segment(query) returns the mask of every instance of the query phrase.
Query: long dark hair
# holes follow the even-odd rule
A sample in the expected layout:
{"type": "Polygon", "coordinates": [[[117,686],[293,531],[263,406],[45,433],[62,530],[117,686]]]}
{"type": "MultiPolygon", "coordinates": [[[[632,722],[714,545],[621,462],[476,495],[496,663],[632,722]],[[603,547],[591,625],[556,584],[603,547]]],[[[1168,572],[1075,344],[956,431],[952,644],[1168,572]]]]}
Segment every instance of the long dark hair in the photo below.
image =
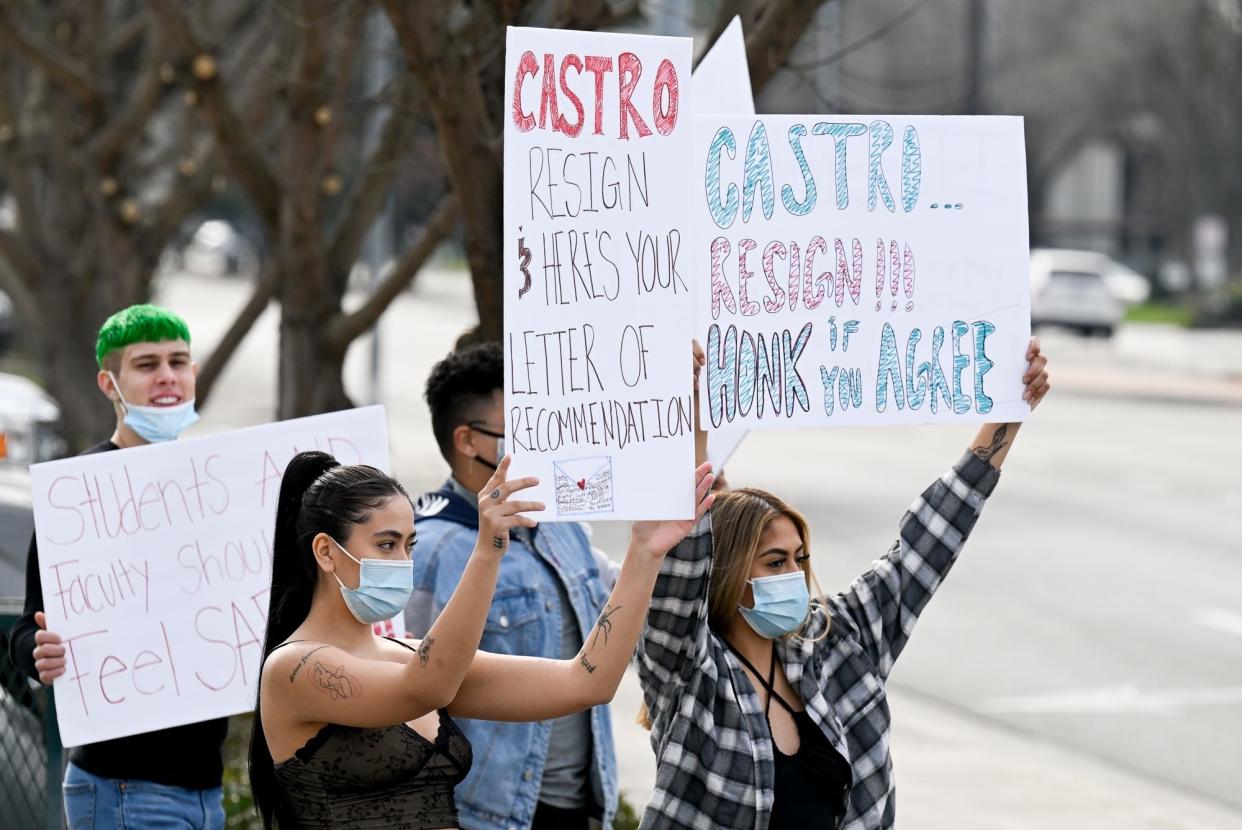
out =
{"type": "MultiPolygon", "coordinates": [[[[302,624],[309,612],[319,572],[309,543],[321,531],[343,542],[350,534],[350,526],[365,523],[372,512],[396,495],[410,498],[399,482],[378,469],[365,465],[342,466],[328,453],[313,451],[296,454],[285,469],[278,498],[273,547],[272,582],[263,655],[264,659],[302,624]]],[[[249,756],[249,775],[255,803],[265,827],[294,826],[281,802],[271,754],[263,731],[260,704],[257,695],[249,756]]]]}

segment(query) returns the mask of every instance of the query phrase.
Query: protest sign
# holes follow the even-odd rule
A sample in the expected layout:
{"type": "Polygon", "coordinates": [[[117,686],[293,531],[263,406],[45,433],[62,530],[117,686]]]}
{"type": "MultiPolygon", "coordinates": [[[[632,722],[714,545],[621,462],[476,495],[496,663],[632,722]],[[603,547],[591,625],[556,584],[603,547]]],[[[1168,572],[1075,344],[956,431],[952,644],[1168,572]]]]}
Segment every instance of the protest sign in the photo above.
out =
{"type": "Polygon", "coordinates": [[[297,451],[319,449],[333,454],[342,464],[365,463],[388,469],[387,436],[383,408],[376,406],[254,427],[227,433],[71,458],[30,467],[44,605],[48,628],[60,634],[66,647],[67,672],[55,681],[58,721],[64,745],[73,746],[253,710],[268,606],[275,510],[284,468],[297,451]]]}
{"type": "Polygon", "coordinates": [[[707,429],[1023,420],[1030,411],[1021,397],[1029,328],[1028,248],[1022,120],[1012,117],[695,115],[694,120],[696,331],[707,353],[702,420],[707,429]]]}
{"type": "Polygon", "coordinates": [[[540,520],[690,518],[693,514],[693,411],[690,330],[692,307],[685,253],[688,244],[690,131],[688,100],[691,40],[510,27],[507,40],[504,169],[505,404],[507,449],[514,456],[509,476],[537,475],[542,483],[526,496],[547,503],[540,520]]]}
{"type": "MultiPolygon", "coordinates": [[[[699,61],[692,76],[693,110],[694,114],[722,113],[755,114],[754,105],[744,40],[740,17],[735,16],[708,51],[699,61]]],[[[708,433],[707,456],[714,472],[719,475],[746,435],[746,429],[718,429],[708,433]]]]}

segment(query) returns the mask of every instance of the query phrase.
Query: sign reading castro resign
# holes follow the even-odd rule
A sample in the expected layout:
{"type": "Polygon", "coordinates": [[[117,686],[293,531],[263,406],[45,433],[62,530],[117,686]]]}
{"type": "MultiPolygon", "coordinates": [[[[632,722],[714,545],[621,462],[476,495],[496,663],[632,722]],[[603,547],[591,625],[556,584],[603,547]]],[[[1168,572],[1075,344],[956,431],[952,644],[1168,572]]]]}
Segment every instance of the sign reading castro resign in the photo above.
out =
{"type": "Polygon", "coordinates": [[[1015,117],[695,115],[694,119],[694,249],[691,255],[696,290],[696,334],[707,350],[701,419],[707,429],[1023,420],[1029,413],[1021,381],[1029,337],[1028,246],[1022,120],[1015,117]]]}
{"type": "Polygon", "coordinates": [[[222,434],[76,457],[30,467],[43,599],[48,628],[62,636],[66,650],[66,673],[55,681],[59,727],[64,745],[73,746],[249,711],[254,707],[269,597],[275,510],[284,468],[297,451],[317,449],[329,452],[343,464],[362,463],[388,469],[387,433],[383,407],[376,406],[265,425],[222,434]]]}
{"type": "Polygon", "coordinates": [[[691,74],[691,40],[511,27],[507,38],[504,155],[504,212],[505,406],[507,449],[513,456],[510,477],[537,475],[542,483],[525,496],[548,504],[539,520],[690,518],[693,514],[693,396],[690,353],[692,302],[688,256],[691,201],[686,166],[691,156],[688,93],[691,74]]]}

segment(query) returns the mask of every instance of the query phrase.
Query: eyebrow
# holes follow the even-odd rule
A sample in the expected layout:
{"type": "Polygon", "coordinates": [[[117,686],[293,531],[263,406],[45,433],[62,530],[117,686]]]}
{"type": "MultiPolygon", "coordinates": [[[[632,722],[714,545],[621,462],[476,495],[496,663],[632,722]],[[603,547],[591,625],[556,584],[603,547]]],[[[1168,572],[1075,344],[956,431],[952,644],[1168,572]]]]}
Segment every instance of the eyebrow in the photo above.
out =
{"type": "MultiPolygon", "coordinates": [[[[130,362],[135,363],[143,360],[158,359],[162,356],[160,352],[148,352],[146,353],[138,353],[130,357],[130,362]]],[[[168,354],[169,359],[182,358],[189,358],[190,354],[188,350],[179,350],[168,354]]]]}
{"type": "MultiPolygon", "coordinates": [[[[771,548],[760,553],[760,556],[777,555],[786,556],[791,552],[783,548],[771,548]]],[[[804,552],[804,546],[801,545],[793,551],[794,556],[804,552]]]]}
{"type": "Polygon", "coordinates": [[[398,531],[391,529],[387,529],[374,532],[371,538],[390,538],[399,541],[405,538],[417,539],[417,533],[403,534],[398,531]]]}

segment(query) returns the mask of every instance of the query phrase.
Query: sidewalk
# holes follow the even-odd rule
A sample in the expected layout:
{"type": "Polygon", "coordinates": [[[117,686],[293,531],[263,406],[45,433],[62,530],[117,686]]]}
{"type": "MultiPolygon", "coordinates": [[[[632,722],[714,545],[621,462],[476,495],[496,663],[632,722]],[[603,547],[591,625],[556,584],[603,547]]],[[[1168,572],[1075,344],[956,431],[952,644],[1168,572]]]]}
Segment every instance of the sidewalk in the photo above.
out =
{"type": "Polygon", "coordinates": [[[1094,340],[1054,329],[1037,331],[1044,351],[1053,362],[1051,373],[1052,385],[1060,392],[1116,399],[1123,398],[1210,405],[1242,406],[1242,331],[1185,329],[1169,325],[1140,323],[1124,325],[1111,340],[1094,340]]]}
{"type": "MultiPolygon", "coordinates": [[[[892,750],[897,781],[899,827],[924,830],[1218,830],[1242,827],[1242,815],[1205,800],[1177,792],[1149,779],[1122,772],[1112,766],[897,689],[889,689],[894,725],[892,750]]],[[[635,672],[628,672],[612,706],[622,793],[640,811],[649,799],[654,779],[654,758],[646,732],[633,722],[641,696],[635,672]]]]}

